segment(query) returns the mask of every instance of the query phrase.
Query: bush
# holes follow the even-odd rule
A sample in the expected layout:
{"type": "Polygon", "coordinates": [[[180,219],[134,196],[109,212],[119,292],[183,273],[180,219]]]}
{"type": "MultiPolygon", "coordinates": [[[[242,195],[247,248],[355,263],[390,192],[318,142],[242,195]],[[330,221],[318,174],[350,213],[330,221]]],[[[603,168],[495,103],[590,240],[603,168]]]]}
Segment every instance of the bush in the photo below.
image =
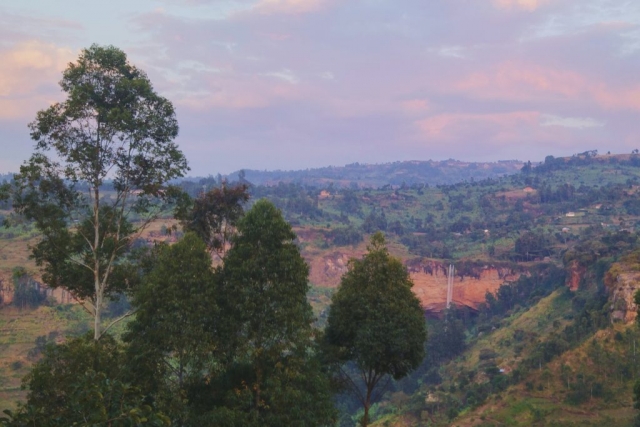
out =
{"type": "Polygon", "coordinates": [[[336,228],[328,233],[334,245],[340,246],[355,245],[363,241],[363,234],[358,230],[352,227],[344,227],[340,228],[336,228]]]}
{"type": "Polygon", "coordinates": [[[29,306],[33,308],[37,307],[44,303],[47,298],[46,293],[41,284],[33,279],[26,271],[23,267],[18,267],[13,270],[13,278],[14,290],[13,305],[22,308],[29,306]]]}
{"type": "Polygon", "coordinates": [[[30,426],[115,425],[119,426],[140,425],[166,426],[170,425],[169,419],[158,411],[139,389],[123,381],[126,371],[122,345],[108,335],[103,336],[99,342],[94,342],[91,334],[81,338],[70,340],[61,345],[47,347],[41,360],[35,364],[31,372],[24,380],[24,385],[30,390],[27,397],[27,403],[19,406],[15,412],[5,411],[11,420],[0,420],[1,424],[7,426],[30,426]]]}
{"type": "Polygon", "coordinates": [[[497,357],[497,353],[491,349],[485,348],[480,351],[479,358],[481,361],[494,359],[497,357]]]}

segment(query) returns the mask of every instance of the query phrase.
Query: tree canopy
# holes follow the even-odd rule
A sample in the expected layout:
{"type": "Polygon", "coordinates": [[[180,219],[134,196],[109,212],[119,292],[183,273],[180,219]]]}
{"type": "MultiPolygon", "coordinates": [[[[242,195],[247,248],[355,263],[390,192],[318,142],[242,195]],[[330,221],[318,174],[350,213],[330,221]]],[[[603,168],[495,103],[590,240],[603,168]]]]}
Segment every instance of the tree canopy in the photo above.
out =
{"type": "Polygon", "coordinates": [[[46,348],[43,358],[35,364],[31,372],[24,380],[24,385],[29,389],[26,405],[20,405],[17,411],[5,411],[11,418],[0,418],[0,424],[9,427],[19,427],[40,426],[44,427],[71,426],[90,426],[107,425],[115,427],[138,426],[170,426],[170,420],[135,386],[128,383],[128,368],[125,362],[123,347],[115,339],[108,335],[97,342],[88,335],[84,337],[72,339],[63,344],[50,346],[46,348]]]}
{"type": "Polygon", "coordinates": [[[199,380],[206,365],[212,361],[216,344],[215,329],[218,316],[214,277],[210,256],[205,244],[193,233],[188,233],[180,241],[171,246],[163,244],[156,248],[151,260],[152,266],[133,296],[132,303],[136,310],[135,318],[127,326],[128,330],[124,338],[128,345],[128,361],[134,373],[134,382],[147,393],[155,395],[170,417],[180,425],[184,424],[186,415],[182,401],[186,395],[187,384],[195,378],[199,380]]]}
{"type": "Polygon", "coordinates": [[[238,232],[225,258],[219,292],[222,328],[226,330],[224,337],[229,346],[225,380],[235,392],[226,394],[222,399],[235,415],[236,425],[275,426],[304,426],[329,424],[334,415],[327,379],[321,372],[314,351],[311,307],[306,298],[308,287],[308,268],[293,240],[297,237],[276,207],[266,200],[259,200],[238,224],[238,232]],[[238,398],[238,390],[242,390],[242,399],[238,398]]]}
{"type": "Polygon", "coordinates": [[[400,379],[420,364],[424,356],[424,344],[427,336],[424,315],[418,300],[411,290],[412,283],[407,272],[401,261],[389,255],[382,233],[377,233],[372,236],[367,254],[360,260],[350,259],[349,271],[343,275],[340,287],[333,297],[325,333],[325,338],[330,359],[340,365],[351,362],[364,384],[349,374],[349,366],[341,366],[340,371],[347,385],[357,396],[364,408],[363,427],[369,424],[368,416],[370,405],[379,395],[374,395],[374,391],[384,378],[400,379]]]}
{"type": "Polygon", "coordinates": [[[238,222],[244,214],[243,206],[249,199],[248,187],[244,184],[230,186],[223,182],[220,187],[215,187],[208,191],[200,194],[193,200],[185,194],[181,201],[177,206],[175,214],[185,231],[191,231],[197,234],[207,245],[209,251],[223,259],[232,239],[238,222]]]}
{"type": "Polygon", "coordinates": [[[77,61],[68,65],[60,84],[68,99],[37,113],[36,119],[29,125],[32,139],[36,142],[35,151],[16,176],[14,194],[15,210],[34,222],[42,237],[32,250],[38,265],[44,267],[43,279],[51,287],[63,286],[84,303],[94,317],[94,339],[99,339],[102,334],[101,315],[106,298],[128,289],[133,282],[125,259],[133,238],[159,210],[171,193],[164,187],[167,182],[182,175],[188,169],[186,159],[173,141],[179,130],[172,103],[156,93],[145,73],[129,63],[124,52],[112,46],[93,45],[81,53],[77,61]],[[105,188],[107,183],[114,189],[108,192],[105,188]]]}

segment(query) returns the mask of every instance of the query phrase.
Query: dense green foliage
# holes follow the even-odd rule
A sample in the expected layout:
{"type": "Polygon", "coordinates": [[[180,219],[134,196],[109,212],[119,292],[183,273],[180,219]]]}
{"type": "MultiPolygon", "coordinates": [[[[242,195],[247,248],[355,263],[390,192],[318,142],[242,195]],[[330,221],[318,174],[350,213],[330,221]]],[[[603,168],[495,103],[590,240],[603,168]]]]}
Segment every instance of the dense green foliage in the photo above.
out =
{"type": "Polygon", "coordinates": [[[380,396],[373,393],[379,385],[384,390],[384,380],[389,377],[397,380],[405,376],[420,364],[424,356],[424,343],[426,339],[426,330],[423,312],[417,299],[411,290],[412,284],[405,268],[399,260],[390,256],[381,232],[372,237],[367,253],[362,260],[353,259],[348,271],[342,278],[340,288],[333,297],[325,334],[328,358],[338,364],[338,372],[345,383],[358,397],[364,408],[364,414],[361,422],[363,426],[368,426],[370,405],[380,396]],[[355,377],[348,373],[349,367],[344,365],[351,362],[359,375],[355,377]],[[364,384],[360,386],[358,376],[364,384]]]}
{"type": "Polygon", "coordinates": [[[329,424],[334,415],[328,387],[328,379],[320,372],[314,349],[311,308],[306,299],[308,288],[308,268],[294,243],[295,235],[278,210],[269,202],[262,200],[257,202],[238,224],[238,233],[225,259],[219,287],[222,335],[229,346],[225,379],[233,389],[220,397],[234,414],[234,425],[278,426],[283,425],[300,426],[329,424]],[[233,391],[241,393],[241,399],[233,391]]]}
{"type": "Polygon", "coordinates": [[[209,253],[204,242],[192,233],[188,233],[182,240],[171,246],[163,245],[156,248],[149,273],[144,276],[143,283],[135,293],[131,304],[136,308],[135,319],[129,323],[125,340],[129,345],[127,352],[134,376],[134,382],[147,393],[154,396],[172,419],[180,425],[187,421],[189,414],[184,401],[189,383],[200,380],[203,368],[212,359],[212,352],[216,345],[215,327],[218,316],[214,277],[209,253]]]}
{"type": "Polygon", "coordinates": [[[44,357],[35,365],[25,381],[29,388],[27,404],[22,406],[15,412],[8,412],[9,418],[0,419],[2,425],[15,427],[41,426],[46,427],[69,426],[92,426],[105,425],[121,427],[137,425],[146,426],[170,426],[169,419],[155,408],[153,402],[148,400],[138,387],[131,385],[128,381],[129,372],[126,364],[122,345],[106,334],[99,342],[88,335],[84,337],[70,340],[63,345],[49,346],[45,351],[44,357]]]}
{"type": "Polygon", "coordinates": [[[38,425],[168,425],[193,426],[209,425],[232,426],[322,426],[332,424],[335,418],[329,380],[320,363],[316,346],[310,306],[306,298],[308,268],[294,243],[295,235],[274,206],[266,201],[258,201],[238,223],[238,234],[232,238],[233,246],[225,257],[223,266],[214,268],[206,243],[194,233],[188,233],[174,245],[159,245],[147,254],[139,265],[141,284],[135,289],[131,303],[136,312],[122,343],[107,335],[95,341],[87,337],[48,347],[25,381],[29,391],[27,402],[2,422],[9,426],[38,425]]]}

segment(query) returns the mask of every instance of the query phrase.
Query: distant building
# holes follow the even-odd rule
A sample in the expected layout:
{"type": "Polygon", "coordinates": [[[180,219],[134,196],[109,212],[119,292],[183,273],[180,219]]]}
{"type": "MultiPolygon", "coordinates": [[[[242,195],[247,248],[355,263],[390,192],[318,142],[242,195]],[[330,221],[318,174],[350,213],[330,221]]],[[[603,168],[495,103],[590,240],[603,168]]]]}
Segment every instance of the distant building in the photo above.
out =
{"type": "Polygon", "coordinates": [[[574,217],[576,216],[575,212],[568,212],[564,215],[567,217],[574,217]]]}
{"type": "Polygon", "coordinates": [[[534,188],[528,186],[523,189],[523,192],[528,194],[533,193],[536,191],[534,188]]]}

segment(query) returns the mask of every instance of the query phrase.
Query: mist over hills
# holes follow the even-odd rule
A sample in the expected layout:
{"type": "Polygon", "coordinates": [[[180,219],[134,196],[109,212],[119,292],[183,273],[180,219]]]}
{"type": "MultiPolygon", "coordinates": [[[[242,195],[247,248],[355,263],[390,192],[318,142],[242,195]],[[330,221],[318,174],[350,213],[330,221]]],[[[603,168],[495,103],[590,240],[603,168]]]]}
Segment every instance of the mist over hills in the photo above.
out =
{"type": "Polygon", "coordinates": [[[438,185],[500,177],[518,172],[525,163],[519,160],[504,160],[493,162],[469,162],[450,159],[439,161],[430,160],[424,161],[401,161],[379,164],[370,164],[354,163],[343,166],[331,166],[311,169],[284,171],[280,170],[270,171],[249,170],[237,171],[227,176],[230,180],[235,180],[240,174],[244,173],[244,178],[255,185],[275,185],[281,182],[324,187],[332,184],[337,187],[343,187],[376,188],[388,185],[394,186],[420,184],[438,185]]]}

